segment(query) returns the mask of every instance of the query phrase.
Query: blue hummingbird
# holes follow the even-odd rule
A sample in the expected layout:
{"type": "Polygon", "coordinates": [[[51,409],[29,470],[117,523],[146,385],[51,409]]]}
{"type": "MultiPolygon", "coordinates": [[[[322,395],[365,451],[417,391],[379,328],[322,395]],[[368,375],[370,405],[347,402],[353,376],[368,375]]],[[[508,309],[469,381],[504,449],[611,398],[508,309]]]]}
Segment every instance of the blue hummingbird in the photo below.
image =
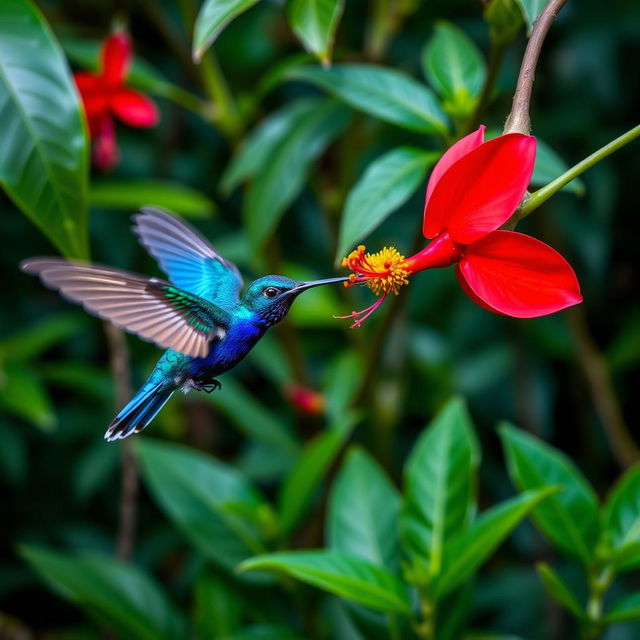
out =
{"type": "Polygon", "coordinates": [[[218,254],[201,235],[185,223],[163,210],[148,207],[134,217],[133,230],[146,250],[156,259],[169,281],[144,277],[109,267],[72,262],[59,258],[33,258],[23,261],[20,266],[26,273],[38,275],[44,284],[59,291],[62,296],[83,306],[85,310],[167,350],[159,360],[149,378],[124,408],[117,414],[106,431],[105,439],[111,441],[124,438],[145,428],[177,389],[188,391],[192,389],[209,392],[222,386],[216,378],[242,360],[269,328],[282,320],[299,294],[315,286],[345,281],[345,277],[299,282],[277,275],[266,275],[252,282],[240,299],[243,280],[236,266],[218,254]]]}

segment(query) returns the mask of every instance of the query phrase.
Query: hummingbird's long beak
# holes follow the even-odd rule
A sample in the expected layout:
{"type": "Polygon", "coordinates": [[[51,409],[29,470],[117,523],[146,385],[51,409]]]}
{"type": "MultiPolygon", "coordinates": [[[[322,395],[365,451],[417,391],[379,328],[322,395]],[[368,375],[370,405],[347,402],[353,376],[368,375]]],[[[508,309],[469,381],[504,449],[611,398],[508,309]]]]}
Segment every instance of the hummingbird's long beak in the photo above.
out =
{"type": "Polygon", "coordinates": [[[305,282],[301,282],[295,287],[286,293],[296,295],[308,289],[318,286],[348,281],[350,278],[342,276],[344,277],[338,277],[305,282]]]}

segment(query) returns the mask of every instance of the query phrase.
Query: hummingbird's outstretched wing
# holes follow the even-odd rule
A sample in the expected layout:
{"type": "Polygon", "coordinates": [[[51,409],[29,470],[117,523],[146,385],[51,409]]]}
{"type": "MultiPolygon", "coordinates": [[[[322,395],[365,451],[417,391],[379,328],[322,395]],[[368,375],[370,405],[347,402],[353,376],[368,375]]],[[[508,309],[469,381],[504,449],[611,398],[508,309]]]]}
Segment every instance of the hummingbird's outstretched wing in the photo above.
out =
{"type": "Polygon", "coordinates": [[[218,254],[202,236],[188,225],[172,215],[160,209],[144,206],[141,213],[132,217],[135,223],[133,230],[138,236],[141,243],[175,285],[220,307],[229,310],[237,304],[243,280],[240,273],[235,265],[218,254]]]}
{"type": "Polygon", "coordinates": [[[162,347],[171,349],[193,357],[205,357],[209,351],[211,340],[224,337],[230,318],[228,313],[205,300],[179,289],[167,282],[153,278],[149,279],[109,267],[69,262],[58,258],[32,258],[21,263],[21,269],[27,273],[39,276],[46,285],[59,291],[63,297],[80,304],[89,312],[162,347]]]}

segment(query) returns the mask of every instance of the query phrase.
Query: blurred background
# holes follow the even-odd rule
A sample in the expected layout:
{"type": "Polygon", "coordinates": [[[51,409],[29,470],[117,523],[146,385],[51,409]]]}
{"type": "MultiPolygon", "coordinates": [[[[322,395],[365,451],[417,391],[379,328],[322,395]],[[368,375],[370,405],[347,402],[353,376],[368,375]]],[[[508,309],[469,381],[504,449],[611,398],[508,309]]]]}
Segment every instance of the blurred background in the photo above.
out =
{"type": "MultiPolygon", "coordinates": [[[[397,482],[416,435],[448,398],[457,393],[466,398],[481,441],[480,504],[492,505],[513,493],[494,426],[506,419],[568,453],[602,496],[638,453],[637,410],[634,397],[640,381],[640,299],[638,295],[638,184],[640,157],[637,141],[591,169],[574,189],[556,195],[518,228],[557,248],[576,269],[585,298],[581,306],[546,318],[522,321],[493,315],[474,305],[460,290],[451,269],[423,273],[359,329],[349,330],[349,321],[333,319],[374,302],[369,290],[322,289],[302,296],[284,324],[271,332],[244,363],[222,378],[221,392],[174,397],[144,435],[193,445],[233,465],[272,496],[296,458],[272,443],[282,436],[303,444],[352,406],[356,412],[352,439],[363,444],[397,482]],[[301,404],[296,385],[321,395],[301,404]]],[[[327,277],[341,273],[335,265],[337,231],[348,194],[373,158],[402,144],[440,151],[437,137],[402,129],[346,107],[300,177],[300,189],[263,246],[252,245],[246,232],[246,198],[270,197],[227,176],[231,189],[220,183],[247,135],[265,119],[300,98],[325,96],[309,83],[286,79],[286,70],[307,62],[278,2],[261,2],[232,22],[213,45],[233,100],[235,117],[230,127],[211,121],[205,108],[189,109],[178,102],[205,103],[207,75],[190,61],[190,22],[198,7],[187,0],[88,2],[84,0],[37,1],[75,69],[81,69],[117,19],[127,21],[136,54],[186,95],[155,98],[162,114],[159,126],[145,131],[117,125],[121,162],[108,174],[91,174],[90,244],[92,260],[157,277],[159,270],[132,236],[130,216],[139,203],[166,205],[192,222],[223,255],[237,263],[248,280],[271,271],[296,278],[327,277]],[[143,190],[149,179],[189,187],[168,201],[153,185],[143,190]]],[[[121,445],[103,443],[103,432],[118,408],[105,326],[17,269],[18,262],[30,256],[56,254],[55,249],[4,195],[0,195],[3,298],[0,316],[0,555],[0,612],[12,620],[6,637],[90,638],[98,633],[75,608],[53,595],[17,554],[17,545],[37,543],[59,549],[114,553],[120,515],[121,445]]],[[[548,36],[536,76],[532,109],[533,134],[547,142],[568,167],[638,123],[640,99],[636,62],[640,57],[640,5],[633,0],[569,2],[548,36]]],[[[471,611],[477,627],[530,639],[573,637],[574,627],[544,595],[532,565],[538,559],[550,561],[580,590],[580,568],[556,556],[527,522],[483,570],[471,611]]],[[[381,36],[370,33],[376,3],[348,0],[336,35],[334,62],[375,61],[422,79],[421,53],[439,19],[457,24],[487,57],[490,36],[480,3],[462,0],[401,4],[381,36]]],[[[203,565],[203,557],[166,518],[141,484],[133,558],[163,583],[174,601],[188,610],[191,584],[203,565]]],[[[371,251],[390,244],[409,254],[421,221],[425,177],[410,198],[365,240],[371,251]]],[[[482,121],[499,131],[508,112],[526,37],[523,26],[504,52],[493,96],[482,121]]],[[[141,385],[161,352],[155,347],[128,336],[131,385],[141,385]]],[[[322,497],[291,539],[294,548],[322,545],[322,497]]],[[[608,631],[609,639],[640,638],[640,629],[622,625],[608,631]]],[[[640,589],[637,575],[627,574],[615,589],[640,589]]]]}

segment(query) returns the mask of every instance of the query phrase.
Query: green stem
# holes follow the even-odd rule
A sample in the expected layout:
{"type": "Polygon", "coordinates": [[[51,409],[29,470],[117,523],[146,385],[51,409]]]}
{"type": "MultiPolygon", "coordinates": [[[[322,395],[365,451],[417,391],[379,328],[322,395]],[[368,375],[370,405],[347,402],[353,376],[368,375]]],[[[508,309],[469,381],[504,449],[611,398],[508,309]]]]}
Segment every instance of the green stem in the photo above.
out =
{"type": "Polygon", "coordinates": [[[624,146],[639,136],[640,136],[640,126],[639,124],[622,135],[593,153],[560,176],[548,184],[531,194],[520,210],[519,215],[520,219],[525,217],[542,204],[572,180],[597,163],[624,146]]]}
{"type": "Polygon", "coordinates": [[[599,570],[593,569],[589,570],[588,580],[589,596],[587,604],[587,614],[588,618],[583,633],[585,640],[598,640],[602,634],[603,630],[602,614],[603,612],[603,598],[614,577],[612,571],[607,567],[599,570]]]}
{"type": "Polygon", "coordinates": [[[237,140],[242,130],[242,123],[235,103],[214,53],[210,48],[202,58],[201,67],[203,80],[206,90],[214,104],[216,110],[214,117],[223,132],[233,141],[237,140]]]}
{"type": "Polygon", "coordinates": [[[390,640],[401,640],[401,636],[400,629],[397,618],[394,614],[389,614],[386,616],[390,640]]]}

